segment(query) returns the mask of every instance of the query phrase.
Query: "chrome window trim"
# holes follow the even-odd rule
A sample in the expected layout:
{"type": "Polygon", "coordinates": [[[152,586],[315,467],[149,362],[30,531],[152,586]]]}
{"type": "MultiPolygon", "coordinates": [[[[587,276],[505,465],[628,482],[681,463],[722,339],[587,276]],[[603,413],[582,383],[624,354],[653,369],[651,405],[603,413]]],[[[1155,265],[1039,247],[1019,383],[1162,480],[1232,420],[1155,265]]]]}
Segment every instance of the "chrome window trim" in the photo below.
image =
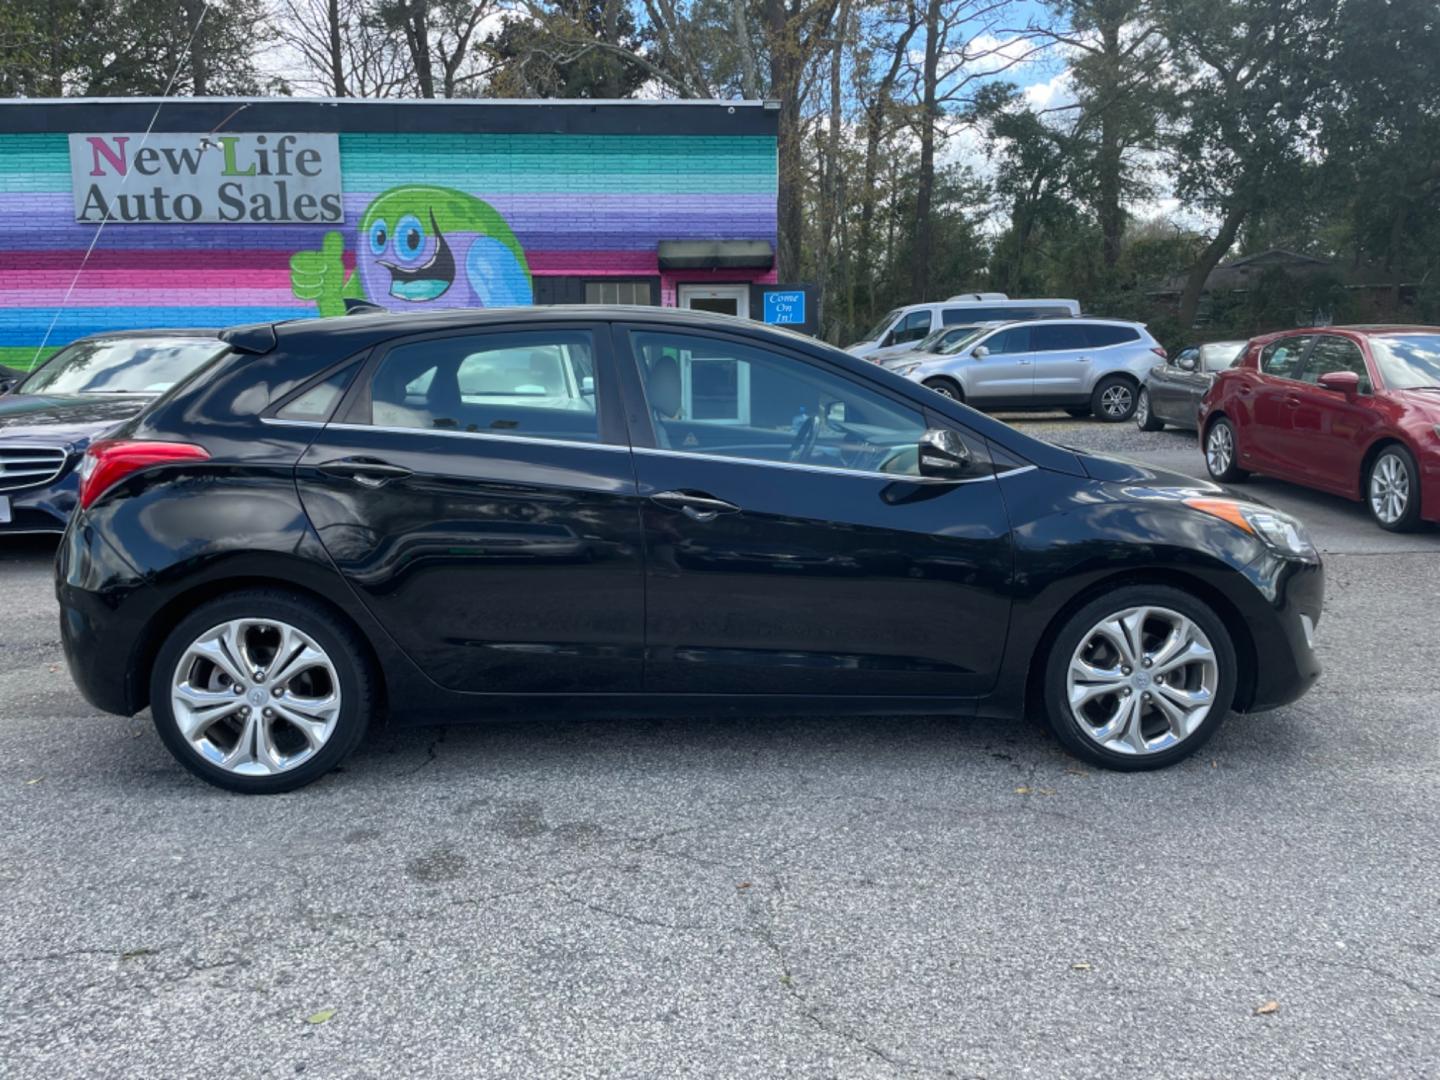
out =
{"type": "Polygon", "coordinates": [[[702,460],[821,473],[829,475],[870,477],[896,482],[957,485],[995,481],[1001,476],[1010,476],[1037,469],[1033,464],[985,476],[959,480],[807,464],[794,462],[782,462],[717,454],[701,453],[660,448],[634,447],[633,452],[637,454],[694,460],[702,460]]]}
{"type": "Polygon", "coordinates": [[[358,432],[371,431],[440,436],[525,445],[558,446],[582,449],[595,449],[607,451],[628,453],[631,447],[598,441],[593,442],[548,438],[537,436],[509,435],[486,432],[453,431],[444,429],[392,426],[343,422],[331,422],[322,426],[333,429],[358,432]]]}
{"type": "Polygon", "coordinates": [[[268,425],[301,427],[316,428],[322,428],[326,426],[326,422],[322,421],[282,418],[271,416],[261,416],[260,423],[268,425]]]}

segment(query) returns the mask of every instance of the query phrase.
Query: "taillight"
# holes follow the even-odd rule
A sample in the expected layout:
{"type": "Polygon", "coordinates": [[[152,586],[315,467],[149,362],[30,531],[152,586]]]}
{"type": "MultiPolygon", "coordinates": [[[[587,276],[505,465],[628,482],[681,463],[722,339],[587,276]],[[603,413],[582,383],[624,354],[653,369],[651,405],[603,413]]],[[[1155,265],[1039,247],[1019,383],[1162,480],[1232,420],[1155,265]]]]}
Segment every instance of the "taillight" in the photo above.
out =
{"type": "Polygon", "coordinates": [[[1151,347],[1151,351],[1161,358],[1162,360],[1166,359],[1168,355],[1166,350],[1163,346],[1158,345],[1151,347]]]}
{"type": "Polygon", "coordinates": [[[116,439],[106,439],[91,443],[78,470],[80,506],[86,509],[103,493],[122,479],[140,470],[157,465],[193,461],[207,460],[210,456],[205,449],[194,444],[116,439]]]}

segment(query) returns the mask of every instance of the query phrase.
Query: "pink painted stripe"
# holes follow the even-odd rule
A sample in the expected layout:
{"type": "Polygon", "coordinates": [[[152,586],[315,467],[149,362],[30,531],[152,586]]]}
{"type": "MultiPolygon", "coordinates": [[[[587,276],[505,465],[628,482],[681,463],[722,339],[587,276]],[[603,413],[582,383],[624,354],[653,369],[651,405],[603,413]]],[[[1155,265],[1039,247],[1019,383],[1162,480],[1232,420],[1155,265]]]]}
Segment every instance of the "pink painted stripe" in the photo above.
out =
{"type": "MultiPolygon", "coordinates": [[[[162,305],[168,307],[290,307],[303,306],[306,302],[295,297],[289,288],[228,288],[196,289],[152,288],[147,285],[132,285],[123,289],[94,289],[86,291],[82,300],[85,307],[137,307],[162,305]]],[[[45,307],[59,305],[66,291],[63,287],[47,289],[0,289],[0,309],[16,307],[45,307]]]]}
{"type": "Polygon", "coordinates": [[[658,258],[655,251],[591,250],[545,250],[539,251],[527,251],[527,260],[533,273],[595,276],[623,274],[658,274],[658,258]]]}
{"type": "MultiPolygon", "coordinates": [[[[225,289],[262,289],[289,288],[289,268],[259,269],[229,268],[156,269],[140,270],[100,269],[87,266],[75,284],[76,291],[139,289],[143,290],[220,288],[225,289]]],[[[47,289],[69,289],[75,270],[41,269],[0,270],[0,291],[47,289]]]]}

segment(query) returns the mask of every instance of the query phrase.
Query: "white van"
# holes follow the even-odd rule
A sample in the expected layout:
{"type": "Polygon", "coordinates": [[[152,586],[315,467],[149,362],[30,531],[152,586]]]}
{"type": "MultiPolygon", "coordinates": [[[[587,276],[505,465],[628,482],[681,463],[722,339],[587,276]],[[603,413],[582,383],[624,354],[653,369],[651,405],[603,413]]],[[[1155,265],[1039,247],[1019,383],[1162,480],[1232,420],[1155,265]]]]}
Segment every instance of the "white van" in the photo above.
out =
{"type": "Polygon", "coordinates": [[[987,322],[1080,316],[1079,301],[1071,299],[1010,299],[1003,293],[974,293],[955,296],[945,301],[910,305],[895,309],[886,314],[862,340],[847,347],[846,351],[853,355],[873,360],[912,348],[914,344],[942,327],[976,327],[987,322]]]}

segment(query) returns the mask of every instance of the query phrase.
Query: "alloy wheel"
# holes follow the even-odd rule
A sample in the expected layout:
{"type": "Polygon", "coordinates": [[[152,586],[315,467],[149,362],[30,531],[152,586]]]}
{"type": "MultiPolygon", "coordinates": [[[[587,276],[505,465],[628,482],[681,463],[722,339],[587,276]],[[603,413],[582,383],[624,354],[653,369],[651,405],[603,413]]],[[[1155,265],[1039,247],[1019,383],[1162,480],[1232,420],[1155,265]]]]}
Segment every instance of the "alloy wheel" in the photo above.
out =
{"type": "Polygon", "coordinates": [[[1371,472],[1369,495],[1372,509],[1377,519],[1388,525],[1396,524],[1405,514],[1410,501],[1410,475],[1405,463],[1394,453],[1388,452],[1381,455],[1371,472]]]}
{"type": "Polygon", "coordinates": [[[1206,456],[1208,469],[1213,476],[1222,476],[1230,467],[1234,454],[1233,436],[1229,427],[1223,423],[1217,423],[1210,431],[1206,441],[1206,456]]]}
{"type": "Polygon", "coordinates": [[[333,661],[313,638],[285,622],[268,619],[234,619],[215,626],[191,643],[180,658],[172,678],[170,700],[179,733],[201,758],[224,770],[243,776],[263,776],[286,772],[313,758],[329,741],[341,713],[340,681],[333,661]]]}
{"type": "Polygon", "coordinates": [[[1069,708],[1080,730],[1092,741],[1111,752],[1129,755],[1150,755],[1169,749],[1192,735],[1202,725],[1214,702],[1220,676],[1216,650],[1202,629],[1192,619],[1166,607],[1146,606],[1123,609],[1106,617],[1084,634],[1070,660],[1066,682],[1069,708]]]}
{"type": "Polygon", "coordinates": [[[1122,419],[1130,413],[1132,406],[1133,394],[1129,386],[1121,383],[1108,387],[1102,392],[1100,402],[1102,411],[1108,416],[1122,419]]]}
{"type": "Polygon", "coordinates": [[[1135,419],[1137,425],[1143,428],[1146,423],[1148,423],[1150,410],[1149,403],[1149,395],[1147,390],[1142,389],[1140,393],[1136,404],[1135,419]]]}

